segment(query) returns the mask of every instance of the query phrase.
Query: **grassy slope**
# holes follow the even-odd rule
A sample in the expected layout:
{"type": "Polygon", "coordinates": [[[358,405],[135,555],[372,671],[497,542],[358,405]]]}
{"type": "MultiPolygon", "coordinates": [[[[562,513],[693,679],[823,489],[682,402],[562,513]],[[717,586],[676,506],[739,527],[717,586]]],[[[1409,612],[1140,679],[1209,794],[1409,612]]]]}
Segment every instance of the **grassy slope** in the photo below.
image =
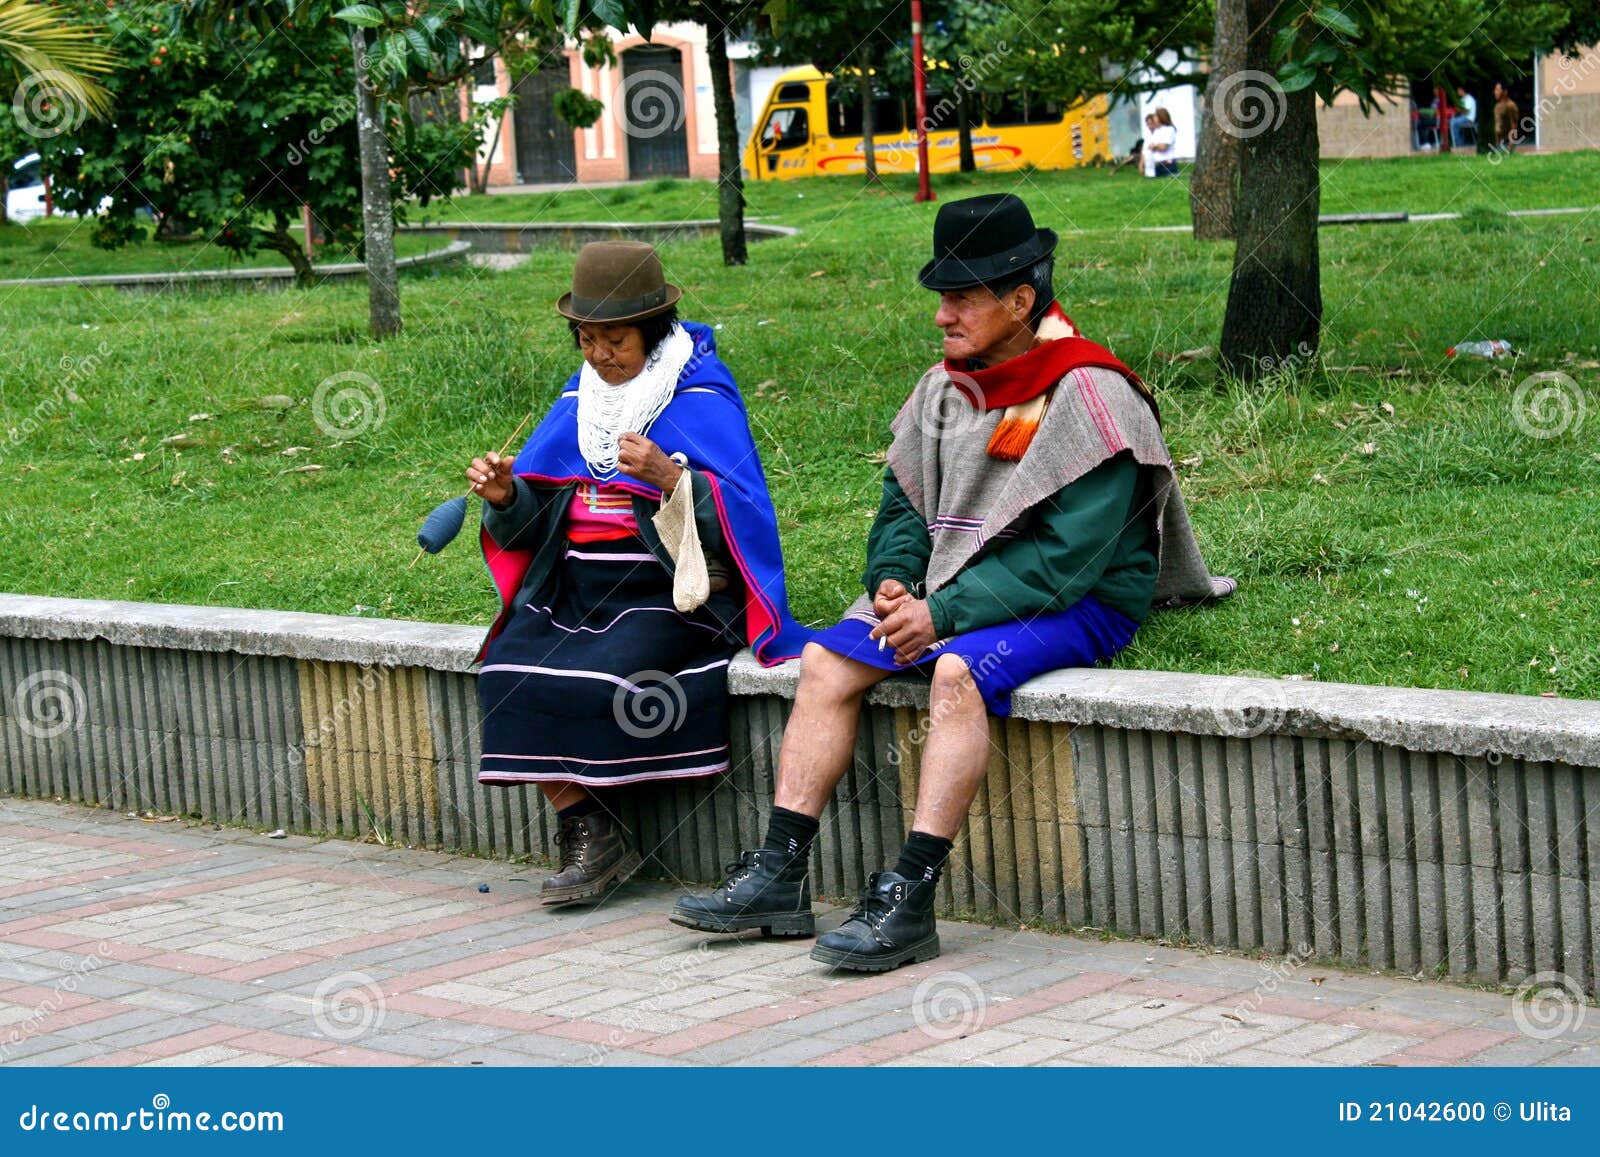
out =
{"type": "MultiPolygon", "coordinates": [[[[1593,449],[1600,300],[1600,221],[1591,216],[1509,221],[1502,218],[1323,231],[1326,361],[1247,392],[1218,386],[1211,361],[1171,362],[1171,353],[1215,343],[1232,250],[1157,232],[1064,237],[1057,289],[1082,329],[1114,347],[1153,382],[1212,568],[1245,580],[1240,597],[1214,611],[1156,615],[1121,662],[1125,665],[1600,697],[1592,612],[1600,539],[1591,511],[1600,458],[1593,449]],[[1545,440],[1519,432],[1511,392],[1531,371],[1561,367],[1588,389],[1589,424],[1545,440]],[[1469,336],[1508,336],[1530,353],[1515,365],[1447,361],[1444,347],[1469,336]]],[[[461,269],[406,280],[407,334],[380,346],[364,338],[365,289],[331,286],[303,294],[129,297],[102,291],[9,290],[0,301],[0,472],[9,498],[0,511],[0,590],[347,612],[487,624],[494,596],[471,535],[408,571],[421,515],[458,489],[466,459],[500,444],[529,407],[541,412],[577,359],[550,304],[570,274],[570,254],[552,251],[507,274],[461,269]],[[318,429],[308,401],[329,374],[366,373],[383,389],[385,420],[355,440],[337,444],[318,429]],[[303,403],[287,413],[260,409],[254,400],[281,391],[303,403]],[[180,452],[156,444],[185,429],[203,446],[180,452]]],[[[713,240],[667,250],[670,277],[687,287],[687,316],[721,325],[722,350],[744,388],[782,522],[796,612],[806,621],[826,622],[855,594],[889,418],[937,349],[929,297],[913,286],[936,206],[912,205],[906,187],[873,192],[839,179],[752,189],[753,211],[805,228],[802,237],[754,245],[750,267],[724,270],[713,240]]],[[[1329,166],[1327,208],[1423,210],[1584,203],[1582,180],[1600,160],[1595,154],[1485,161],[1443,159],[1329,166]]],[[[1183,185],[1089,172],[943,182],[940,194],[1015,187],[1057,228],[1182,222],[1183,185]]],[[[683,183],[620,207],[615,216],[707,216],[710,187],[683,183]]],[[[529,198],[467,202],[480,218],[528,215],[529,198]]],[[[550,219],[597,217],[587,190],[558,200],[550,219]]]]}

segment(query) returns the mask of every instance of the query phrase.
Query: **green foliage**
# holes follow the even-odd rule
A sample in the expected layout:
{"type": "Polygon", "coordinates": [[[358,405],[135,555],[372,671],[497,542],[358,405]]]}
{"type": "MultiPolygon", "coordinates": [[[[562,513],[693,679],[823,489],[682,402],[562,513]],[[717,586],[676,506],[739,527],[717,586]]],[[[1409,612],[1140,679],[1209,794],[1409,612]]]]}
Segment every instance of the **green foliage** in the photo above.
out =
{"type": "MultiPolygon", "coordinates": [[[[337,25],[285,25],[272,31],[240,28],[225,38],[204,39],[188,27],[164,20],[170,4],[124,2],[106,13],[108,41],[121,64],[106,80],[120,112],[106,121],[85,120],[71,132],[43,142],[47,167],[56,179],[58,204],[68,212],[94,213],[106,197],[111,204],[95,218],[95,241],[112,248],[142,236],[153,219],[168,233],[196,230],[241,255],[265,245],[282,250],[285,229],[309,203],[323,232],[347,244],[359,230],[360,206],[353,82],[348,41],[337,25]]],[[[399,191],[422,202],[451,190],[476,145],[471,127],[453,123],[404,123],[395,105],[389,109],[399,191]]]]}

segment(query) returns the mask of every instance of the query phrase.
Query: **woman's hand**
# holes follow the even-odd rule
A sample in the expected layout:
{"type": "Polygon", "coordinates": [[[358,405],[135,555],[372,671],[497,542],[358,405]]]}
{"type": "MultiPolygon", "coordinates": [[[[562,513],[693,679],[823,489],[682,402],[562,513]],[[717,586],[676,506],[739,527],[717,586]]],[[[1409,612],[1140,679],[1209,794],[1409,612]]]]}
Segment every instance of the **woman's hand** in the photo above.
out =
{"type": "Polygon", "coordinates": [[[473,491],[492,505],[503,508],[514,496],[512,469],[513,459],[492,452],[474,460],[465,472],[473,491]]]}
{"type": "Polygon", "coordinates": [[[683,468],[671,459],[656,443],[638,433],[628,432],[621,435],[618,446],[618,465],[621,472],[641,482],[657,487],[666,495],[675,488],[683,468]]]}
{"type": "Polygon", "coordinates": [[[926,601],[908,598],[902,601],[871,633],[871,638],[884,638],[894,649],[896,663],[902,665],[910,664],[920,658],[937,639],[936,633],[926,601]]]}

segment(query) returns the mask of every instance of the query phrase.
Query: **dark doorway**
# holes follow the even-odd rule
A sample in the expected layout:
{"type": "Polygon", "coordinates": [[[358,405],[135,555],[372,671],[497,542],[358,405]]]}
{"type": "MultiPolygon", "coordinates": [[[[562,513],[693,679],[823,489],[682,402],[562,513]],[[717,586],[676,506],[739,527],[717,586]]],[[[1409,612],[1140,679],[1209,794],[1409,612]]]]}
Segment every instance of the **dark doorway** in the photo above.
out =
{"type": "Polygon", "coordinates": [[[681,51],[658,45],[642,45],[622,53],[622,82],[614,93],[612,112],[627,137],[628,175],[631,179],[662,177],[685,177],[689,176],[685,97],[681,51]]]}
{"type": "Polygon", "coordinates": [[[516,101],[513,114],[517,178],[520,183],[576,181],[574,129],[557,116],[553,96],[571,86],[569,64],[564,56],[557,56],[537,71],[526,74],[515,86],[516,101]]]}

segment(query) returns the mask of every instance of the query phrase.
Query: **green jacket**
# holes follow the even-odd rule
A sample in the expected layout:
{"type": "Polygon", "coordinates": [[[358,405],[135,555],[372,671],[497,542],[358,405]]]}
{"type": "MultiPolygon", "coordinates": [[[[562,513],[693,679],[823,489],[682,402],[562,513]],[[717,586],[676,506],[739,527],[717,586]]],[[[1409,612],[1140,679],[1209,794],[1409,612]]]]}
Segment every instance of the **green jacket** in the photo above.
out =
{"type": "MultiPolygon", "coordinates": [[[[532,551],[533,557],[520,585],[514,607],[536,600],[552,577],[568,544],[563,527],[577,484],[555,487],[530,485],[525,478],[513,476],[513,500],[502,509],[483,502],[483,526],[502,549],[532,551]]],[[[728,556],[709,481],[702,473],[690,470],[696,525],[702,547],[708,556],[728,556]]],[[[744,644],[742,583],[735,581],[724,590],[711,593],[706,608],[721,622],[729,642],[744,644]]],[[[671,575],[676,565],[656,530],[652,519],[661,506],[657,500],[632,494],[632,507],[642,540],[671,575]]]]}
{"type": "MultiPolygon", "coordinates": [[[[1033,509],[1016,538],[994,541],[926,601],[939,638],[1067,608],[1088,594],[1139,623],[1147,616],[1153,599],[1158,566],[1150,473],[1125,452],[1102,463],[1033,509]]],[[[920,594],[932,547],[928,527],[890,471],[886,470],[880,507],[868,537],[868,562],[863,581],[870,596],[885,579],[896,579],[920,594]]]]}

